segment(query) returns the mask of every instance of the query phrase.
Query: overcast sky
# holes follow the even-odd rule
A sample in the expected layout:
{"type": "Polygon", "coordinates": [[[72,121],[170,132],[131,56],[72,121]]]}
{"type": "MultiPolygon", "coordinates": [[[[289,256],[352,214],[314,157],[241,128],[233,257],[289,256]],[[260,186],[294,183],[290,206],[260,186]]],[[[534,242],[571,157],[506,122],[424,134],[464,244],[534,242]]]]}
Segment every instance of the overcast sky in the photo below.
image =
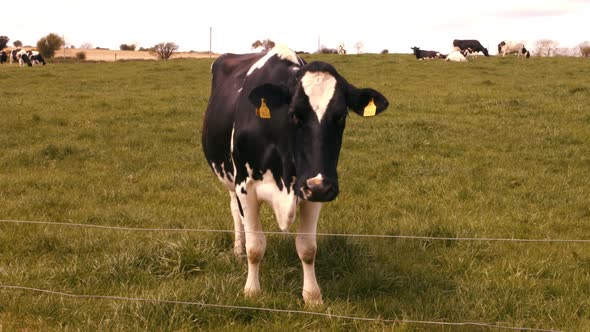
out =
{"type": "Polygon", "coordinates": [[[196,1],[164,0],[157,1],[113,0],[92,1],[72,0],[56,0],[46,1],[31,0],[27,1],[4,1],[0,7],[0,34],[10,37],[9,46],[17,39],[28,45],[35,45],[38,39],[52,32],[65,37],[66,43],[77,47],[86,42],[94,46],[118,49],[120,44],[136,44],[142,47],[150,47],[160,42],[175,42],[182,50],[209,51],[210,28],[212,28],[212,48],[214,52],[249,52],[251,44],[256,40],[269,38],[278,43],[284,43],[293,49],[312,52],[317,50],[319,38],[321,45],[333,48],[343,41],[349,52],[356,52],[353,47],[358,41],[364,44],[366,52],[379,52],[385,48],[394,53],[410,53],[412,46],[445,52],[452,48],[452,39],[477,39],[495,55],[500,40],[520,40],[531,46],[539,39],[552,39],[560,42],[560,47],[574,47],[583,41],[590,40],[590,0],[499,0],[491,1],[469,0],[424,0],[386,3],[382,0],[340,1],[299,0],[295,1],[218,0],[196,1]]]}

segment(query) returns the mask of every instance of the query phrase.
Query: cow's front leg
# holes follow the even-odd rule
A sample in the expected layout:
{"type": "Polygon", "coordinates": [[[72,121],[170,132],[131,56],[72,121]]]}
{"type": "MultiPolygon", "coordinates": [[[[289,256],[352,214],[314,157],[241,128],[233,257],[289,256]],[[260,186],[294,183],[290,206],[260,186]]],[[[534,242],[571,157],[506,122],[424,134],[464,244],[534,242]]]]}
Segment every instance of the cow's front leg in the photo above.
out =
{"type": "Polygon", "coordinates": [[[240,205],[236,193],[233,191],[229,191],[231,201],[230,202],[231,211],[234,223],[234,231],[235,235],[233,252],[236,257],[241,259],[245,254],[245,239],[244,228],[242,220],[242,216],[240,210],[240,205]]]}
{"type": "Polygon", "coordinates": [[[323,303],[320,289],[317,282],[315,272],[315,257],[317,248],[316,239],[316,233],[317,223],[322,204],[317,202],[304,201],[301,202],[300,211],[300,218],[298,228],[298,234],[296,238],[296,248],[303,267],[304,280],[302,293],[305,304],[311,306],[320,305],[323,303]]]}
{"type": "Polygon", "coordinates": [[[244,215],[243,222],[245,237],[245,244],[248,263],[248,272],[247,281],[244,290],[245,296],[254,296],[260,292],[259,272],[260,264],[265,252],[266,246],[266,240],[265,236],[262,232],[262,227],[259,221],[259,203],[253,190],[245,190],[246,194],[240,189],[237,195],[240,201],[244,215]]]}

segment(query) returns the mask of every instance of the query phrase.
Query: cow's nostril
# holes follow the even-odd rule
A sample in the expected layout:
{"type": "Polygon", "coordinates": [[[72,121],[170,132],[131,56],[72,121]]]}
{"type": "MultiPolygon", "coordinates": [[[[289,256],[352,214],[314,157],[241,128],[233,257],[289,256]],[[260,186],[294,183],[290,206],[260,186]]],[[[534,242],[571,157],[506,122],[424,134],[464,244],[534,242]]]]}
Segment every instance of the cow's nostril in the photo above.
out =
{"type": "Polygon", "coordinates": [[[312,196],[313,193],[311,189],[306,185],[302,186],[300,189],[301,193],[302,192],[304,200],[305,199],[307,199],[312,196]]]}
{"type": "Polygon", "coordinates": [[[323,179],[320,177],[315,177],[306,180],[306,186],[311,189],[314,190],[314,188],[318,188],[322,186],[323,184],[323,179]]]}
{"type": "Polygon", "coordinates": [[[312,178],[305,181],[307,182],[305,184],[301,189],[303,193],[304,193],[306,197],[311,197],[315,199],[323,199],[331,194],[334,187],[332,182],[324,179],[319,178],[312,178]]]}

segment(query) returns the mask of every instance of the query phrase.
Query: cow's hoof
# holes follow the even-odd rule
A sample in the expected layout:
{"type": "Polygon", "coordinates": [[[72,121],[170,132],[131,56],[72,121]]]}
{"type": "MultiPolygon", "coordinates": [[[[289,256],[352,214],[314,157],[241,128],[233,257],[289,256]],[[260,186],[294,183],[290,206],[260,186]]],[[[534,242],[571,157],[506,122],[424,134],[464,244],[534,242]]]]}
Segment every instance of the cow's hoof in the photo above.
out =
{"type": "Polygon", "coordinates": [[[249,298],[253,298],[258,296],[260,293],[260,289],[252,288],[246,288],[245,287],[244,292],[245,297],[249,298]]]}
{"type": "Polygon", "coordinates": [[[324,305],[321,294],[319,293],[312,294],[307,292],[303,292],[303,296],[304,302],[306,307],[311,308],[316,308],[321,307],[324,305]]]}

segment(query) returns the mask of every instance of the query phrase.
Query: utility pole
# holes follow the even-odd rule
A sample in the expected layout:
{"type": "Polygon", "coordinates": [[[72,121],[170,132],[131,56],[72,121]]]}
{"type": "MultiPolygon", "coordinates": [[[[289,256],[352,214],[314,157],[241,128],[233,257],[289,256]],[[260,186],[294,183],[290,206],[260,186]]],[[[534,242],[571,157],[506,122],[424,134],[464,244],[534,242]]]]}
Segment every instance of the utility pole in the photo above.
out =
{"type": "Polygon", "coordinates": [[[212,29],[214,28],[210,27],[210,33],[209,40],[210,38],[209,45],[209,57],[213,56],[212,55],[212,29]]]}
{"type": "Polygon", "coordinates": [[[320,37],[318,34],[318,45],[317,52],[320,53],[320,37]]]}

